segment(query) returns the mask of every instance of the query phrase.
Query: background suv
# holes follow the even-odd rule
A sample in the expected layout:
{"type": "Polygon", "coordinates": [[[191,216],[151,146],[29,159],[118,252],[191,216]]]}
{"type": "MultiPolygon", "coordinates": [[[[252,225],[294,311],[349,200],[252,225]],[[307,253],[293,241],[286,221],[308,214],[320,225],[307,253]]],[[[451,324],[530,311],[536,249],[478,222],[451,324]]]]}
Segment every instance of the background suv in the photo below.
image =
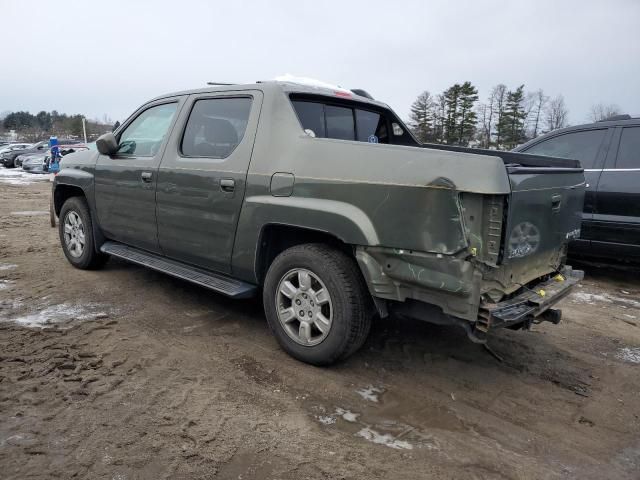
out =
{"type": "Polygon", "coordinates": [[[640,117],[632,118],[628,115],[620,115],[599,122],[571,127],[551,132],[517,147],[514,151],[534,154],[575,159],[579,160],[584,168],[587,184],[580,240],[571,243],[571,253],[584,255],[619,258],[623,260],[640,260],[640,117]]]}

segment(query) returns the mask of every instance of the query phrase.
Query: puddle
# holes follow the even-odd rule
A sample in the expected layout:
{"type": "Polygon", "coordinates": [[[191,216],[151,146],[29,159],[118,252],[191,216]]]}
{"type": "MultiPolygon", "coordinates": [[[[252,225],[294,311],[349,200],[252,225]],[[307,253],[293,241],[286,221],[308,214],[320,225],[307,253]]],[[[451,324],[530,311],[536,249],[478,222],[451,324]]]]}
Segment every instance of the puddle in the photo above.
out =
{"type": "Polygon", "coordinates": [[[97,304],[91,304],[77,305],[66,303],[47,306],[33,313],[22,316],[4,319],[3,321],[15,323],[19,325],[31,328],[42,328],[53,325],[63,325],[75,321],[84,321],[105,318],[110,315],[105,310],[103,305],[97,304]]]}
{"type": "Polygon", "coordinates": [[[11,212],[10,211],[11,215],[18,216],[47,216],[51,213],[48,211],[13,211],[15,212],[11,212]]]}
{"type": "Polygon", "coordinates": [[[379,399],[378,398],[378,394],[384,393],[384,389],[369,385],[369,386],[355,391],[364,399],[373,402],[378,403],[379,399]]]}
{"type": "Polygon", "coordinates": [[[640,347],[625,347],[618,350],[616,354],[616,358],[631,363],[636,364],[640,364],[640,347]]]}

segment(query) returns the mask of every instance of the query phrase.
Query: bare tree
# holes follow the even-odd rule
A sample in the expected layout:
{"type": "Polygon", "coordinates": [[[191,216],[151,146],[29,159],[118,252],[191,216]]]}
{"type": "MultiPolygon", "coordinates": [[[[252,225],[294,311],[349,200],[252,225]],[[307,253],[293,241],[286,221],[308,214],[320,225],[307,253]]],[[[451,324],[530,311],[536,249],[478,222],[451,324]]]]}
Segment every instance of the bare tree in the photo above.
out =
{"type": "Polygon", "coordinates": [[[592,122],[597,122],[611,117],[620,114],[620,110],[618,106],[614,104],[605,105],[605,104],[600,103],[592,105],[587,119],[592,122]]]}
{"type": "Polygon", "coordinates": [[[568,110],[566,106],[562,95],[557,96],[549,101],[545,110],[545,126],[547,131],[550,131],[567,126],[568,118],[568,110]]]}
{"type": "Polygon", "coordinates": [[[532,113],[531,124],[532,122],[531,138],[536,138],[539,133],[541,128],[542,116],[546,108],[547,103],[549,99],[544,93],[542,89],[540,89],[533,93],[533,99],[534,103],[532,113]]]}

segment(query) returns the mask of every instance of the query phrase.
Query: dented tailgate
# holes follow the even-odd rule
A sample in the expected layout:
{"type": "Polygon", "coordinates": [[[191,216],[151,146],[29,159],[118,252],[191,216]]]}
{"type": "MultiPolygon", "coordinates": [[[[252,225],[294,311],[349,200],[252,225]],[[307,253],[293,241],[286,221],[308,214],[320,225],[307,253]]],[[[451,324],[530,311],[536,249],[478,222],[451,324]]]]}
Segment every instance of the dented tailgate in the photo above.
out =
{"type": "MultiPolygon", "coordinates": [[[[528,167],[515,166],[507,166],[512,192],[508,201],[508,211],[504,238],[503,265],[510,265],[518,270],[523,269],[537,274],[557,266],[557,262],[569,240],[579,237],[585,184],[584,174],[581,168],[528,167]]],[[[524,270],[518,276],[525,281],[524,270]]]]}

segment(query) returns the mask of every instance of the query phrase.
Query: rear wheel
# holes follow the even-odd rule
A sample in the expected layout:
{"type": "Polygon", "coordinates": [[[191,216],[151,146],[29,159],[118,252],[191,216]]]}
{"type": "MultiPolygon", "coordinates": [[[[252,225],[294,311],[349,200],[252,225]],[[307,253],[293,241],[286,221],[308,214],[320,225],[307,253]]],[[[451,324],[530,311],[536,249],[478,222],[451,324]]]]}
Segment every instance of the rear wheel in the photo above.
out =
{"type": "Polygon", "coordinates": [[[266,275],[263,293],[263,300],[268,323],[282,348],[297,359],[315,365],[327,365],[347,357],[361,347],[369,333],[371,318],[369,304],[369,294],[357,266],[352,258],[338,250],[322,244],[306,244],[293,247],[283,252],[273,261],[266,275]]]}
{"type": "Polygon", "coordinates": [[[71,197],[65,201],[60,212],[59,221],[59,235],[64,253],[70,263],[77,268],[84,269],[94,269],[102,267],[109,257],[96,251],[93,234],[92,221],[89,209],[85,199],[82,197],[71,197]]]}

